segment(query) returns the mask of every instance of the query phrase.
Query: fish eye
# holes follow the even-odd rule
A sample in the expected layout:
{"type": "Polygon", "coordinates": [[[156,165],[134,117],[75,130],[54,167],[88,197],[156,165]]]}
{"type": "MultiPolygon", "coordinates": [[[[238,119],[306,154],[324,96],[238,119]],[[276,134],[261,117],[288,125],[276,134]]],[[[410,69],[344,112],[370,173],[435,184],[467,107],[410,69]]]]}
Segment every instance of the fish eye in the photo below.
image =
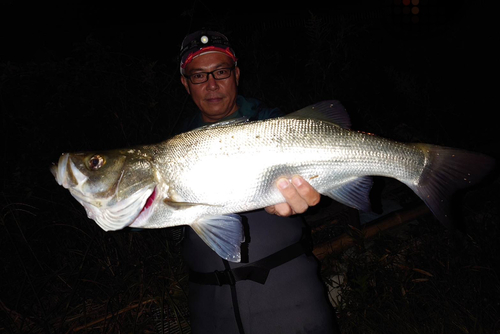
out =
{"type": "Polygon", "coordinates": [[[93,170],[97,170],[101,168],[105,163],[105,159],[100,155],[95,155],[91,157],[88,162],[89,169],[93,170]]]}

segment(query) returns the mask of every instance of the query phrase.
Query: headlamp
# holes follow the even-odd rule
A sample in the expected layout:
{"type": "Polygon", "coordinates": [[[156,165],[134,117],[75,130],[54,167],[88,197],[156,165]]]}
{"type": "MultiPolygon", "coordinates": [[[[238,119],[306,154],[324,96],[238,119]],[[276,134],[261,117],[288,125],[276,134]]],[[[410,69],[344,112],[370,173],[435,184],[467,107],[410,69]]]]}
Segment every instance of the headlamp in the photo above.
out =
{"type": "Polygon", "coordinates": [[[216,31],[200,30],[185,37],[182,43],[179,56],[180,60],[180,67],[181,73],[188,63],[198,56],[205,53],[204,51],[219,52],[226,54],[236,63],[237,60],[234,52],[226,36],[216,31]]]}

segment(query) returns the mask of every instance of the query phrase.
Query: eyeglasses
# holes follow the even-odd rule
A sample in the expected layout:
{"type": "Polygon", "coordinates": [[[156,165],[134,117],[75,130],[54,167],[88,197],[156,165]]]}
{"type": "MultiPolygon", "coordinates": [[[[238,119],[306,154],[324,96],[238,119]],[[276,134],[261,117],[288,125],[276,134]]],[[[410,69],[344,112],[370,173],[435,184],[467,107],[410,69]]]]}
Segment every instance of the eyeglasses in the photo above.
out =
{"type": "Polygon", "coordinates": [[[207,82],[210,74],[214,77],[215,80],[221,80],[229,78],[231,76],[231,72],[235,69],[235,65],[230,68],[222,68],[209,72],[200,72],[190,75],[184,75],[184,77],[188,78],[191,82],[193,84],[199,84],[207,82]]]}

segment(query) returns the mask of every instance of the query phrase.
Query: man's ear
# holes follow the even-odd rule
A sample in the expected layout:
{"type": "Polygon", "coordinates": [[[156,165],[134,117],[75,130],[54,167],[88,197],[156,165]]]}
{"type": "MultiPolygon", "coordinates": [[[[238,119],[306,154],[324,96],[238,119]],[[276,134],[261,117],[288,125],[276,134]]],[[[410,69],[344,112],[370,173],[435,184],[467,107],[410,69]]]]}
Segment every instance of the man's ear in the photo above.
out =
{"type": "Polygon", "coordinates": [[[236,66],[235,69],[235,73],[236,81],[237,87],[239,83],[240,71],[239,67],[236,66]]]}
{"type": "Polygon", "coordinates": [[[183,76],[181,76],[181,82],[185,88],[188,94],[190,94],[190,91],[187,79],[183,76]]]}

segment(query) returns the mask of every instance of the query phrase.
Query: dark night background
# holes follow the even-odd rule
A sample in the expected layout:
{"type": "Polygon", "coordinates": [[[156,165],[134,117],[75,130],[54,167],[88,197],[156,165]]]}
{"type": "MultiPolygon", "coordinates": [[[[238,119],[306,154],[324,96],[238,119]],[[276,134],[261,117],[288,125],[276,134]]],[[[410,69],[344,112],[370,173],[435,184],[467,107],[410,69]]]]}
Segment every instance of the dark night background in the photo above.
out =
{"type": "MultiPolygon", "coordinates": [[[[83,208],[53,178],[48,168],[63,152],[108,149],[167,140],[181,119],[195,110],[179,81],[177,54],[184,35],[203,27],[223,31],[232,42],[242,70],[240,92],[288,112],[325,99],[339,99],[352,117],[353,128],[408,142],[424,142],[467,149],[498,157],[491,79],[496,77],[493,60],[494,50],[488,8],[482,1],[404,1],[394,0],[366,1],[335,1],[327,6],[289,6],[280,10],[267,9],[268,5],[253,2],[214,7],[210,2],[188,1],[175,6],[151,2],[108,5],[80,1],[48,4],[33,4],[4,0],[0,2],[0,94],[2,151],[1,184],[1,221],[0,332],[26,333],[93,332],[159,332],[159,318],[181,313],[182,285],[185,279],[175,246],[166,244],[166,231],[121,231],[105,233],[85,216],[83,208]],[[88,323],[107,317],[92,327],[88,323]]],[[[459,264],[447,273],[450,280],[466,271],[473,288],[461,281],[444,292],[435,281],[446,280],[435,273],[434,287],[442,296],[453,290],[468,300],[469,310],[451,308],[458,319],[466,319],[462,327],[470,333],[498,333],[498,272],[498,188],[496,173],[466,199],[467,223],[480,221],[470,255],[451,259],[459,264]],[[480,267],[472,274],[463,268],[480,267]]],[[[355,331],[340,311],[340,322],[346,332],[410,332],[358,309],[352,312],[366,315],[372,325],[355,331]]],[[[414,333],[444,333],[460,331],[421,326],[414,333]]],[[[440,314],[431,303],[420,302],[424,314],[440,314]]],[[[433,220],[428,235],[445,235],[433,220]]],[[[417,327],[426,322],[421,318],[411,318],[414,323],[417,327]]]]}

